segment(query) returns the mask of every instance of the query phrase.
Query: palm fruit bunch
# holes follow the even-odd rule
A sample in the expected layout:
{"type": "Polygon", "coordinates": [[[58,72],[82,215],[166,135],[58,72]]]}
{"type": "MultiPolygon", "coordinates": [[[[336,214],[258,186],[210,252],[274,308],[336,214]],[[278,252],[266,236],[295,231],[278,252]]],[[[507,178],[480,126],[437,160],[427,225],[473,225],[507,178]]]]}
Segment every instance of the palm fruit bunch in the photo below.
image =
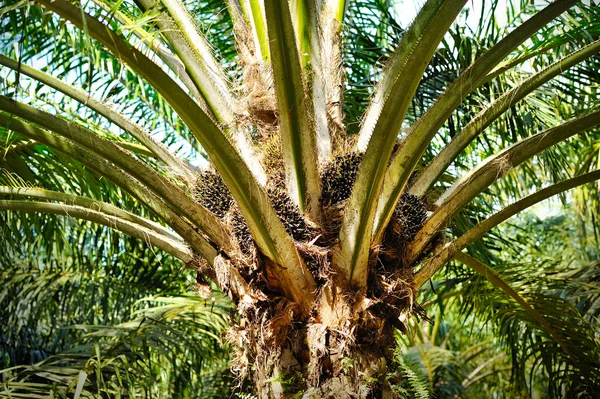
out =
{"type": "Polygon", "coordinates": [[[330,163],[325,166],[321,173],[322,189],[322,203],[325,205],[333,205],[349,198],[355,181],[362,158],[362,154],[357,152],[353,152],[335,157],[330,163]]]}
{"type": "Polygon", "coordinates": [[[395,210],[393,219],[390,224],[390,228],[392,232],[395,245],[402,248],[407,244],[411,242],[422,227],[425,222],[427,214],[424,204],[419,197],[405,192],[401,197],[395,210]]]}
{"type": "Polygon", "coordinates": [[[202,171],[199,175],[195,186],[193,192],[194,199],[219,217],[224,217],[233,204],[233,200],[229,190],[222,180],[221,176],[210,171],[202,171]]]}
{"type": "Polygon", "coordinates": [[[253,243],[253,239],[250,230],[247,225],[238,207],[234,206],[229,213],[227,217],[232,228],[233,232],[237,239],[240,247],[243,253],[248,254],[252,253],[253,243]]]}
{"type": "Polygon", "coordinates": [[[303,241],[308,239],[311,235],[312,231],[307,224],[299,209],[292,201],[288,195],[283,190],[277,189],[268,189],[267,194],[274,209],[277,215],[282,222],[287,232],[297,241],[303,241]]]}
{"type": "MultiPolygon", "coordinates": [[[[273,208],[287,231],[295,240],[304,241],[308,239],[313,235],[313,231],[307,224],[299,209],[284,191],[277,189],[268,189],[267,194],[273,208]]],[[[241,247],[242,251],[248,254],[251,250],[253,241],[250,231],[243,217],[238,208],[234,206],[228,216],[229,221],[241,247]]]]}
{"type": "MultiPolygon", "coordinates": [[[[196,201],[197,201],[220,218],[226,217],[229,222],[242,250],[246,253],[250,253],[253,241],[250,231],[242,215],[233,200],[229,190],[219,175],[210,171],[203,171],[199,175],[193,194],[196,201]]],[[[276,213],[288,232],[295,240],[302,241],[307,240],[313,232],[306,222],[300,211],[290,198],[283,190],[276,188],[268,188],[267,194],[276,213]]]]}

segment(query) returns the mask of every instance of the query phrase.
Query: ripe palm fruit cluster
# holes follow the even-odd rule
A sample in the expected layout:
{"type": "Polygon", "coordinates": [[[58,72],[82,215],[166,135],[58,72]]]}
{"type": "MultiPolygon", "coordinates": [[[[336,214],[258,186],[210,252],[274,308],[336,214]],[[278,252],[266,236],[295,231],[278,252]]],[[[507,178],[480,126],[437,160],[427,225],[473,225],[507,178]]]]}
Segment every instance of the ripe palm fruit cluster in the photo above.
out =
{"type": "MultiPolygon", "coordinates": [[[[362,158],[362,154],[357,152],[350,152],[336,157],[324,167],[321,174],[322,184],[322,203],[325,205],[334,205],[349,198],[355,181],[362,158]]],[[[406,245],[413,240],[415,236],[422,227],[426,218],[426,210],[420,198],[411,194],[405,193],[402,196],[395,210],[393,219],[390,223],[390,229],[388,229],[388,245],[392,245],[399,250],[403,250],[406,245]]]]}
{"type": "Polygon", "coordinates": [[[362,158],[362,154],[357,152],[352,152],[334,158],[329,164],[325,166],[321,174],[322,188],[322,203],[325,205],[333,205],[349,198],[355,181],[362,158]]]}
{"type": "Polygon", "coordinates": [[[421,200],[416,196],[405,192],[401,197],[399,202],[394,212],[394,219],[393,223],[394,232],[397,236],[398,241],[404,245],[412,241],[418,232],[423,226],[427,215],[426,210],[421,200]]]}
{"type": "MultiPolygon", "coordinates": [[[[307,224],[303,216],[298,208],[284,191],[277,189],[267,189],[267,195],[275,212],[283,224],[288,234],[298,241],[304,241],[308,239],[313,235],[313,231],[307,224]]],[[[251,252],[253,240],[249,229],[238,208],[234,206],[227,216],[238,241],[243,252],[248,254],[251,252]]]]}
{"type": "Polygon", "coordinates": [[[284,191],[279,189],[268,189],[267,194],[275,211],[275,212],[284,225],[287,232],[297,241],[305,241],[311,236],[312,231],[307,224],[303,216],[298,208],[284,191]]]}
{"type": "MultiPolygon", "coordinates": [[[[251,234],[239,210],[235,205],[230,193],[220,176],[210,171],[204,171],[199,174],[198,182],[194,190],[195,199],[220,218],[226,218],[229,222],[242,250],[247,253],[251,252],[253,242],[251,234]]],[[[326,206],[332,206],[348,199],[355,181],[363,154],[356,152],[351,152],[336,157],[324,167],[321,173],[322,195],[321,201],[326,206]]],[[[423,225],[426,217],[426,211],[422,202],[417,196],[406,193],[401,197],[387,232],[386,245],[401,251],[412,240],[423,225]]],[[[298,208],[284,190],[272,187],[267,190],[267,194],[276,213],[284,225],[288,233],[297,241],[307,241],[316,236],[315,230],[308,224],[298,208]]]]}
{"type": "Polygon", "coordinates": [[[240,248],[244,253],[248,255],[252,252],[253,245],[253,241],[250,230],[247,225],[238,207],[234,206],[228,214],[227,217],[240,246],[240,248]]]}
{"type": "Polygon", "coordinates": [[[195,200],[204,206],[220,218],[224,217],[233,204],[233,199],[228,188],[224,183],[220,175],[217,174],[210,171],[202,171],[199,175],[193,193],[195,200]]]}
{"type": "MultiPolygon", "coordinates": [[[[199,175],[196,186],[193,193],[196,200],[220,218],[228,219],[242,250],[247,253],[251,251],[253,240],[249,229],[242,215],[232,199],[230,192],[220,176],[210,171],[202,171],[199,175]]],[[[276,188],[270,188],[266,192],[277,215],[285,226],[286,230],[295,240],[302,241],[309,239],[315,233],[307,224],[299,209],[285,192],[276,188]]]]}

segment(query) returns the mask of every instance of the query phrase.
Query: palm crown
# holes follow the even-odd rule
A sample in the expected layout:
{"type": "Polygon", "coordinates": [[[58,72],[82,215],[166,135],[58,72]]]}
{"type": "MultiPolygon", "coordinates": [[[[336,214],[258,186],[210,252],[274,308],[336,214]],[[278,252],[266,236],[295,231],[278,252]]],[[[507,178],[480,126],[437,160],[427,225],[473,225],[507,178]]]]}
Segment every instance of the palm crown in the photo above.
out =
{"type": "MultiPolygon", "coordinates": [[[[393,34],[387,61],[371,91],[355,85],[371,61],[352,38],[369,36],[343,36],[345,18],[361,19],[361,1],[350,12],[345,1],[227,1],[227,15],[216,19],[231,31],[213,33],[198,23],[197,17],[215,18],[210,12],[174,0],[123,2],[95,0],[82,7],[66,0],[36,0],[35,5],[7,4],[2,26],[15,36],[4,40],[0,63],[7,72],[6,96],[0,97],[0,122],[6,142],[2,193],[1,210],[67,215],[107,226],[159,248],[198,271],[201,287],[210,279],[236,303],[239,319],[228,335],[236,350],[234,368],[242,377],[251,369],[256,393],[262,397],[282,397],[295,390],[323,398],[348,393],[359,396],[386,394],[390,388],[383,372],[391,361],[395,330],[405,331],[411,316],[424,314],[415,293],[453,258],[482,275],[512,298],[559,346],[567,363],[593,382],[594,367],[571,340],[485,262],[492,258],[482,236],[511,216],[547,198],[597,180],[597,151],[590,150],[600,113],[596,107],[598,35],[597,10],[580,5],[574,0],[558,0],[540,9],[524,4],[515,13],[514,29],[500,38],[483,19],[476,35],[463,35],[453,24],[467,0],[427,0],[407,31],[382,23],[377,37],[393,34]],[[550,148],[577,135],[561,152],[568,165],[553,165],[559,158],[550,148]],[[345,93],[344,60],[358,68],[348,71],[352,91],[345,93]],[[303,378],[286,388],[280,378],[298,373],[303,378]],[[201,155],[210,163],[201,170],[192,164],[201,155]],[[50,60],[42,71],[23,62],[39,63],[50,60]],[[235,60],[237,66],[226,65],[217,58],[235,60]],[[529,195],[523,193],[532,187],[543,187],[529,195]],[[553,100],[558,95],[569,104],[553,100]]],[[[14,230],[21,230],[20,219],[4,215],[14,230]]]]}

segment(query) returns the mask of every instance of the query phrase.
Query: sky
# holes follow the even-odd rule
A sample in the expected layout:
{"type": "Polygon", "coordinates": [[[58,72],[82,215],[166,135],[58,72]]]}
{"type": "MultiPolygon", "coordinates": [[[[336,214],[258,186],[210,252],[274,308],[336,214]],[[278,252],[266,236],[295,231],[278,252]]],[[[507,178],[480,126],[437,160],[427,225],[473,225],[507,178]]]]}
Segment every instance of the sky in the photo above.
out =
{"type": "MultiPolygon", "coordinates": [[[[396,0],[395,9],[402,26],[408,26],[422,6],[426,0],[396,0]]],[[[469,8],[472,10],[469,14],[467,22],[470,26],[474,27],[478,24],[478,19],[485,1],[483,0],[469,0],[464,8],[469,8]]],[[[499,0],[496,15],[497,20],[499,24],[506,24],[506,14],[505,12],[507,1],[510,2],[512,0],[499,0]]]]}

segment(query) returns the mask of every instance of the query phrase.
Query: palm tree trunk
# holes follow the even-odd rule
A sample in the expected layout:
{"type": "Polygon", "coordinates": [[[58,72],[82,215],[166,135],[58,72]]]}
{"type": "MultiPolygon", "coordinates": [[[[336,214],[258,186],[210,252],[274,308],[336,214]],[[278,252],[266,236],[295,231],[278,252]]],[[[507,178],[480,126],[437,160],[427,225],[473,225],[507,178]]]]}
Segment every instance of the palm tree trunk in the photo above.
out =
{"type": "Polygon", "coordinates": [[[302,319],[297,306],[283,299],[277,302],[258,301],[250,305],[238,302],[241,318],[240,323],[230,331],[229,339],[235,348],[233,370],[241,376],[251,375],[257,396],[261,398],[283,398],[303,396],[309,398],[391,398],[390,386],[387,380],[388,369],[392,360],[394,344],[394,328],[404,328],[397,317],[392,316],[381,302],[377,304],[359,295],[351,297],[330,285],[321,292],[315,310],[309,319],[302,319]]]}

